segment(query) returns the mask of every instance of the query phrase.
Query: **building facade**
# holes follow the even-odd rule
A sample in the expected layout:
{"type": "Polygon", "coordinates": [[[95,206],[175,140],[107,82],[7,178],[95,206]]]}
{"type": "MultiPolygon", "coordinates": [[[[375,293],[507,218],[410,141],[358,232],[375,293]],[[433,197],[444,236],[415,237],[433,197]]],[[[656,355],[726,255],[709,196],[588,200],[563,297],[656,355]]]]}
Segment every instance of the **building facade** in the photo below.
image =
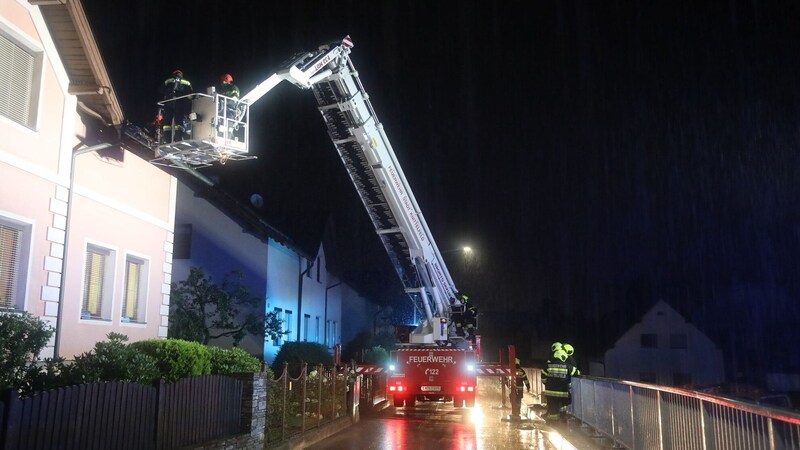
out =
{"type": "Polygon", "coordinates": [[[120,138],[119,127],[123,122],[122,111],[79,1],[56,2],[0,0],[0,119],[0,256],[0,307],[6,314],[25,310],[49,322],[57,332],[42,356],[61,356],[68,359],[93,347],[96,342],[104,340],[109,332],[125,333],[132,341],[166,336],[167,328],[176,182],[172,177],[135,154],[120,138]]]}
{"type": "MultiPolygon", "coordinates": [[[[302,251],[287,237],[261,220],[249,206],[241,204],[221,190],[208,184],[187,179],[179,182],[173,281],[178,282],[186,279],[192,267],[199,267],[217,283],[222,281],[226,273],[236,270],[244,275],[242,282],[247,286],[251,294],[263,300],[257,308],[264,313],[276,312],[283,323],[283,333],[275,336],[247,336],[238,346],[270,363],[285,341],[304,341],[324,344],[331,352],[335,344],[341,344],[343,336],[354,335],[353,329],[367,329],[362,311],[343,312],[343,303],[357,308],[368,303],[352,289],[330,272],[326,262],[326,250],[322,242],[313,253],[302,251]]],[[[222,338],[214,341],[214,345],[229,346],[233,343],[231,338],[222,338]]]]}

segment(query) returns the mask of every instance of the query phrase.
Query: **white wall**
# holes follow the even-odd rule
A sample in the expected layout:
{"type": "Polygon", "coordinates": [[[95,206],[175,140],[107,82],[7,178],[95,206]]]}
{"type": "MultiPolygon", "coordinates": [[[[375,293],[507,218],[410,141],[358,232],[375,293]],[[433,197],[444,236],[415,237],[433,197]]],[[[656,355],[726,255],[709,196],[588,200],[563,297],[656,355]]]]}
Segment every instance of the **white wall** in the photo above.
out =
{"type": "Polygon", "coordinates": [[[686,383],[676,382],[675,374],[688,374],[691,387],[700,387],[718,384],[724,381],[724,371],[721,351],[701,332],[693,325],[686,322],[682,316],[661,300],[635,325],[618,340],[613,348],[607,351],[605,357],[605,373],[607,377],[635,381],[642,381],[671,386],[679,384],[688,388],[686,383]],[[654,348],[642,347],[642,334],[656,335],[654,348]],[[673,348],[677,342],[682,340],[681,336],[685,336],[685,348],[673,348]]]}

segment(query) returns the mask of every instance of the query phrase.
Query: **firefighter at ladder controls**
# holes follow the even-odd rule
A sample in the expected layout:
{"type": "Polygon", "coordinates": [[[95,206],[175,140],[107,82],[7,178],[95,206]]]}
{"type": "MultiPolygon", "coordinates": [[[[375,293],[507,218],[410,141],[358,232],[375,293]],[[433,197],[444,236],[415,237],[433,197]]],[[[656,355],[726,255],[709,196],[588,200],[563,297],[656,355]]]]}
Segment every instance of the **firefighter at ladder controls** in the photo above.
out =
{"type": "Polygon", "coordinates": [[[172,72],[171,77],[167,78],[161,86],[161,90],[162,100],[171,100],[164,103],[162,123],[162,129],[164,140],[169,142],[181,140],[190,136],[191,128],[189,120],[189,115],[191,111],[191,99],[187,97],[176,100],[172,100],[178,97],[182,97],[193,93],[192,83],[184,79],[182,70],[177,69],[172,72]]]}
{"type": "Polygon", "coordinates": [[[559,349],[554,352],[552,359],[547,361],[547,367],[541,372],[542,382],[545,388],[543,393],[546,398],[547,411],[546,420],[558,420],[562,419],[566,412],[566,408],[569,403],[571,380],[572,376],[577,375],[577,369],[568,362],[568,355],[563,349],[559,349]]]}

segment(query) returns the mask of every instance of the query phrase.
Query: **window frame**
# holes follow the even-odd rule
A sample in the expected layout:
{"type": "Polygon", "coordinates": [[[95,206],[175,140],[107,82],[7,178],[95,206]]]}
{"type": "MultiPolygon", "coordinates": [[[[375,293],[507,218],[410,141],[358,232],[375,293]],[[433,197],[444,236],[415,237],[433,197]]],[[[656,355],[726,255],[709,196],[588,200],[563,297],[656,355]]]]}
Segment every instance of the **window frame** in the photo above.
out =
{"type": "Polygon", "coordinates": [[[284,310],[284,319],[286,326],[285,335],[286,333],[286,339],[287,341],[291,341],[292,327],[292,320],[293,312],[294,311],[286,309],[288,310],[284,310]]]}
{"type": "Polygon", "coordinates": [[[127,253],[125,259],[124,271],[121,296],[121,307],[119,311],[120,322],[126,324],[147,324],[147,310],[149,295],[149,285],[150,259],[145,257],[131,253],[127,253]],[[130,264],[135,264],[139,266],[138,279],[136,285],[137,293],[136,304],[135,308],[136,312],[133,318],[126,316],[127,305],[129,289],[129,270],[130,264]]]}
{"type": "Polygon", "coordinates": [[[0,311],[12,312],[13,311],[23,311],[27,310],[28,287],[28,280],[30,272],[32,249],[33,224],[4,214],[0,216],[0,225],[15,230],[20,234],[17,240],[18,259],[16,263],[15,272],[12,276],[15,284],[14,288],[13,297],[8,307],[0,305],[0,311]]]}
{"type": "Polygon", "coordinates": [[[658,333],[640,333],[640,348],[644,349],[647,348],[651,349],[655,349],[659,348],[658,343],[658,333]],[[652,337],[653,339],[653,345],[649,345],[646,341],[645,337],[649,338],[652,337]]]}
{"type": "Polygon", "coordinates": [[[84,253],[83,275],[79,318],[83,321],[88,321],[111,322],[111,316],[113,308],[115,276],[116,263],[115,265],[116,250],[108,246],[91,242],[87,242],[84,253]],[[100,297],[100,316],[93,315],[85,307],[90,300],[86,295],[90,293],[86,285],[91,281],[87,279],[89,269],[88,264],[90,263],[89,256],[90,252],[104,256],[101,288],[100,297]]]}
{"type": "MultiPolygon", "coordinates": [[[[29,91],[27,101],[27,114],[24,123],[0,111],[0,120],[34,131],[38,130],[41,110],[43,83],[44,59],[44,50],[42,46],[33,40],[0,17],[0,37],[4,38],[11,44],[30,56],[32,60],[31,65],[29,91]]],[[[1,67],[8,67],[8,64],[0,64],[1,67]]],[[[0,71],[0,80],[2,80],[3,73],[0,71]]]]}
{"type": "MultiPolygon", "coordinates": [[[[281,346],[283,342],[283,333],[277,333],[272,336],[273,346],[281,346]]],[[[278,307],[274,307],[273,310],[278,318],[281,318],[283,314],[283,309],[278,307]]]]}

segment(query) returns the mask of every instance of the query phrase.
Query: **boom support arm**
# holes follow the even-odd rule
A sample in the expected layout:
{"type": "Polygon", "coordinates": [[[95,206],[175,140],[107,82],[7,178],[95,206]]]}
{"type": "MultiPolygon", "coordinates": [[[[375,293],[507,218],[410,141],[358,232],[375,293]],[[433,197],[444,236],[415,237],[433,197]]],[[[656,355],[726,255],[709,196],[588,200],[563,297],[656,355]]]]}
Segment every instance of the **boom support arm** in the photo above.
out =
{"type": "Polygon", "coordinates": [[[458,304],[457,291],[422,213],[415,199],[384,130],[378,119],[349,56],[352,43],[348,36],[340,42],[322,46],[315,52],[297,54],[281,69],[244,96],[242,100],[254,103],[284,79],[304,89],[312,89],[330,137],[338,152],[406,291],[417,309],[423,312],[426,318],[411,335],[411,342],[425,344],[441,343],[455,336],[451,322],[451,304],[458,304]]]}

